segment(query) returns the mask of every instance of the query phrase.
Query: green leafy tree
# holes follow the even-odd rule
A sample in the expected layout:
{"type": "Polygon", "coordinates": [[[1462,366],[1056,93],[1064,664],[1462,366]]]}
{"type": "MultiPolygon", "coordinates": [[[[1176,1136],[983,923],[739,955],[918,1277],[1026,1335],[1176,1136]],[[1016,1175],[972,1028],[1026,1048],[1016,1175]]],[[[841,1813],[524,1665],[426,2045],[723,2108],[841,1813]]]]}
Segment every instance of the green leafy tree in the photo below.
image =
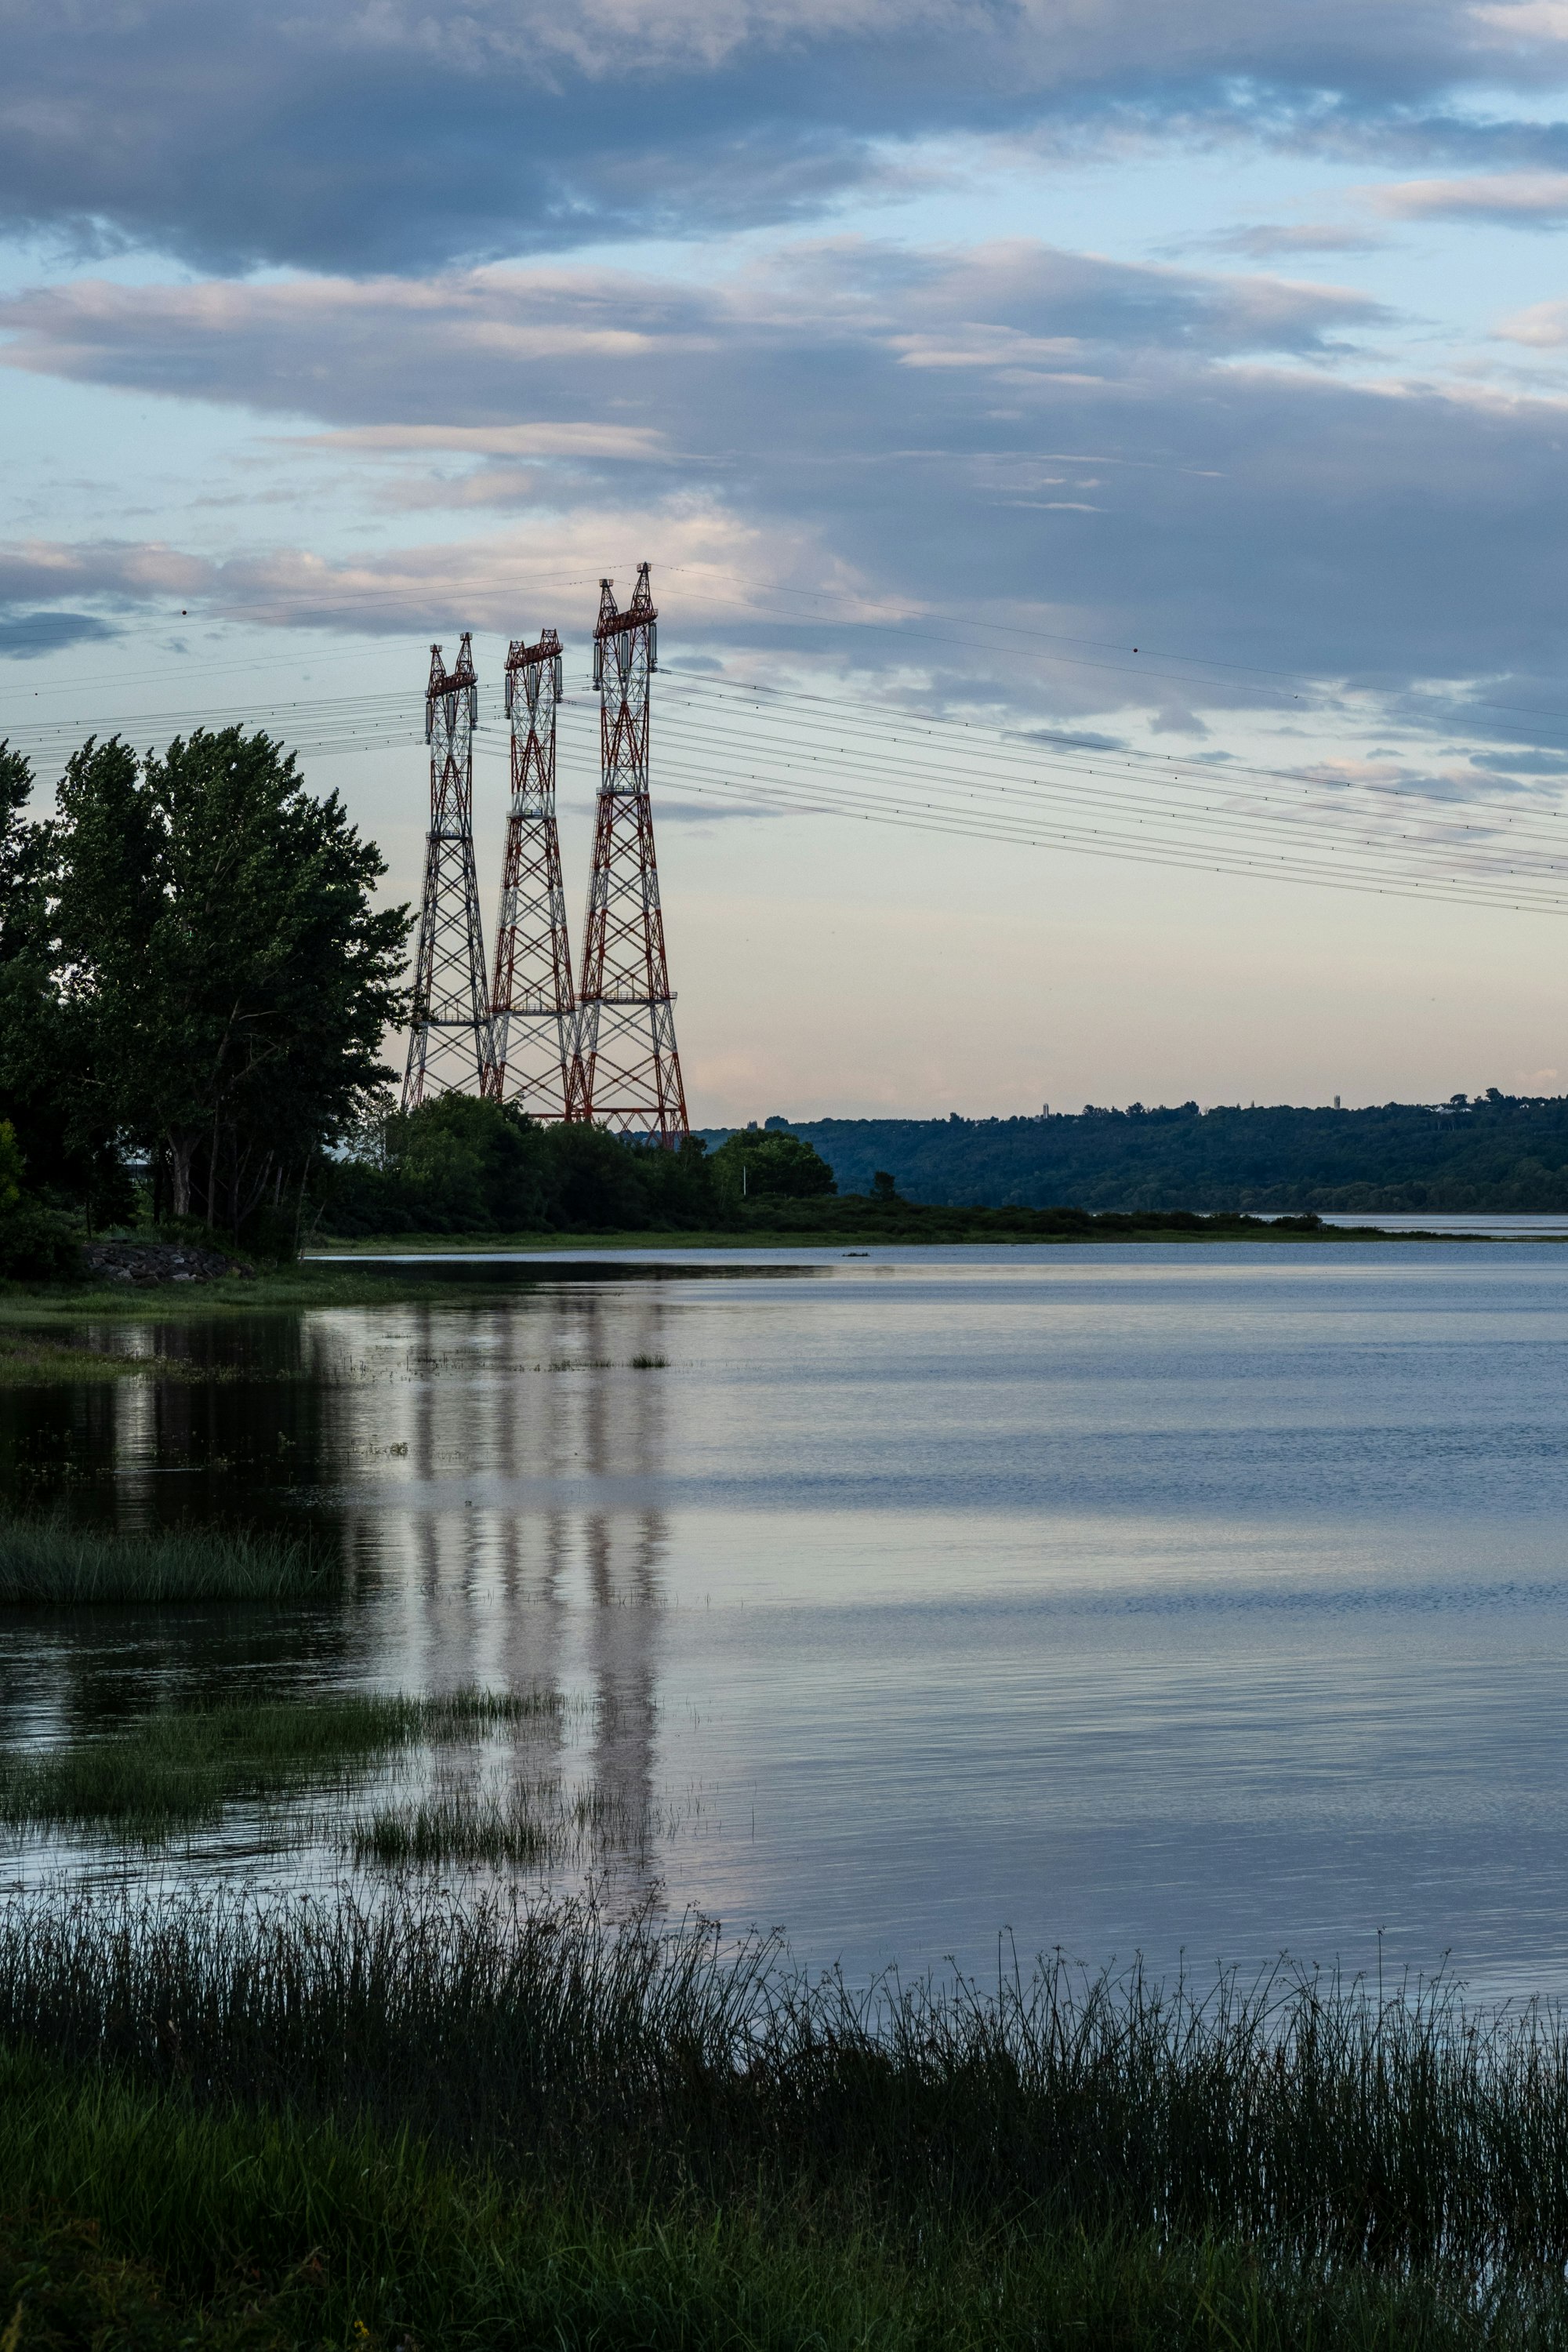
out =
{"type": "Polygon", "coordinates": [[[409,925],[406,908],[375,909],[370,894],[385,868],[376,847],[360,838],[335,795],[319,801],[305,791],[290,756],[266,734],[203,730],[140,762],[123,742],[89,743],[69,762],[52,833],[52,943],[64,1005],[80,1037],[84,1082],[100,1117],[132,1134],[152,1153],[158,1210],[203,1219],[238,1236],[286,1217],[313,1158],[354,1126],[390,1076],[379,1060],[382,1034],[404,1011],[398,982],[409,925]]]}
{"type": "Polygon", "coordinates": [[[0,742],[0,1118],[9,1122],[26,1160],[29,1192],[85,1209],[89,1223],[130,1213],[132,1192],[111,1122],[105,1119],[87,1084],[82,1036],[54,979],[50,919],[53,830],[27,814],[35,780],[26,759],[0,742]]]}
{"type": "Polygon", "coordinates": [[[536,1126],[517,1108],[450,1093],[404,1115],[376,1120],[363,1134],[353,1153],[323,1171],[321,1222],[326,1230],[349,1235],[377,1234],[687,1230],[726,1223],[726,1213],[712,1183],[701,1139],[691,1138],[674,1152],[617,1137],[589,1124],[536,1126]]]}
{"type": "Polygon", "coordinates": [[[809,1142],[795,1135],[776,1129],[733,1132],[712,1156],[711,1166],[722,1196],[730,1202],[769,1195],[796,1198],[820,1197],[834,1193],[837,1188],[832,1169],[809,1142]]]}

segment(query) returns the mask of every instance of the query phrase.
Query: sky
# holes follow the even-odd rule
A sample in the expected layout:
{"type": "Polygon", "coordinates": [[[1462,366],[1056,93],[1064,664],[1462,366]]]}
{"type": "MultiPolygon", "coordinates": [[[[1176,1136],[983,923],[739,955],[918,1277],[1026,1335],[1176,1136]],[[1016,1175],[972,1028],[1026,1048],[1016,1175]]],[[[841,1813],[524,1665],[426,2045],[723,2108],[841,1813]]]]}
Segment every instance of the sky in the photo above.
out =
{"type": "Polygon", "coordinates": [[[1568,682],[1563,676],[1568,589],[1568,0],[671,0],[662,8],[486,0],[438,16],[397,0],[196,9],[188,0],[0,0],[7,68],[0,94],[0,732],[33,753],[43,807],[68,751],[91,731],[153,744],[201,721],[266,725],[384,847],[392,898],[417,898],[428,791],[421,709],[430,646],[472,630],[482,689],[475,826],[487,931],[499,880],[507,780],[500,671],[508,640],[557,627],[568,659],[558,775],[569,903],[583,904],[598,754],[588,645],[602,575],[624,596],[647,559],[661,618],[652,777],[677,1024],[693,1120],[1071,1110],[1084,1103],[1442,1099],[1458,1090],[1568,1092],[1568,682]]]}

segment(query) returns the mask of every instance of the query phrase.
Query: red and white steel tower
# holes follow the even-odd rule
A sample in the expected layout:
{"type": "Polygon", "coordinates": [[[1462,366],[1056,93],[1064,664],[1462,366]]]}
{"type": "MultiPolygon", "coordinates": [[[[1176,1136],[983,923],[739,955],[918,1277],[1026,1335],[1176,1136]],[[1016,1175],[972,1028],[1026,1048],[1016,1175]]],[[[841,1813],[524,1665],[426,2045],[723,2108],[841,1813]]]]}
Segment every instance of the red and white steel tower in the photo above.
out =
{"type": "Polygon", "coordinates": [[[602,772],[580,978],[577,1046],[570,1075],[567,1116],[676,1146],[689,1131],[667,966],[649,793],[649,680],[657,666],[657,617],[644,562],[627,611],[618,613],[610,580],[602,581],[600,614],[595,634],[595,682],[601,691],[602,772]]]}
{"type": "Polygon", "coordinates": [[[506,709],[510,720],[511,796],[497,929],[490,1003],[494,1054],[489,1087],[498,1100],[510,1098],[532,1118],[555,1122],[566,1118],[576,1018],[555,808],[556,710],[563,686],[561,642],[554,629],[545,629],[535,646],[514,640],[506,662],[506,709]]]}
{"type": "Polygon", "coordinates": [[[431,747],[431,815],[416,960],[410,1037],[402,1100],[405,1112],[431,1096],[464,1088],[491,1091],[494,1053],[472,838],[472,730],[477,719],[477,685],[468,633],[464,633],[456,667],[447,673],[438,646],[433,646],[426,695],[426,739],[431,747]]]}

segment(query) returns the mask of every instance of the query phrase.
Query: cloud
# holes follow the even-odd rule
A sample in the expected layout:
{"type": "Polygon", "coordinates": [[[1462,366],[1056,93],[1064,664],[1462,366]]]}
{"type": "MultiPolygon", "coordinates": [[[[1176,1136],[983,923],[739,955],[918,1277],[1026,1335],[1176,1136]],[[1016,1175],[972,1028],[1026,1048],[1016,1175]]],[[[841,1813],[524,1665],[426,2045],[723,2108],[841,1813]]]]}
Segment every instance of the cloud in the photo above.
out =
{"type": "Polygon", "coordinates": [[[1568,172],[1531,172],[1402,182],[1361,192],[1364,203],[1386,218],[1406,221],[1432,219],[1468,220],[1539,228],[1557,227],[1568,217],[1568,172]]]}
{"type": "Polygon", "coordinates": [[[1384,241],[1363,229],[1323,224],[1283,225],[1264,223],[1238,228],[1211,240],[1215,249],[1242,254],[1254,260],[1266,261],[1290,255],[1321,253],[1356,253],[1375,250],[1384,241]]]}
{"type": "Polygon", "coordinates": [[[39,0],[11,0],[5,12],[6,77],[0,96],[0,224],[109,248],[150,246],[205,268],[281,264],[331,270],[426,269],[459,259],[800,218],[849,188],[898,183],[910,170],[914,142],[948,134],[1235,133],[1282,142],[1354,141],[1369,126],[1443,153],[1480,132],[1539,141],[1539,125],[1476,122],[1470,96],[1560,88],[1568,61],[1568,22],[1549,0],[1315,0],[1311,8],[1260,9],[1254,0],[1214,0],[1183,10],[1163,0],[678,0],[653,13],[620,0],[475,0],[444,16],[409,0],[321,0],[309,10],[234,0],[218,12],[194,0],[75,0],[66,18],[39,0]]]}
{"type": "Polygon", "coordinates": [[[72,645],[111,638],[118,632],[100,616],[60,610],[7,611],[0,608],[0,659],[30,659],[68,648],[72,645]]]}
{"type": "Polygon", "coordinates": [[[905,370],[1067,375],[1131,351],[1322,353],[1347,331],[1379,325],[1387,314],[1352,289],[1114,263],[1016,238],[960,251],[917,251],[847,239],[809,245],[709,289],[604,269],[497,266],[428,278],[138,286],[84,279],[0,301],[0,364],[77,381],[288,413],[338,426],[335,446],[634,460],[726,446],[723,407],[699,402],[705,426],[695,436],[664,396],[671,383],[731,373],[742,352],[778,365],[801,339],[842,352],[874,349],[905,370]],[[622,414],[614,420],[591,415],[613,399],[622,414]],[[533,404],[525,422],[516,416],[523,394],[533,404]]]}
{"type": "Polygon", "coordinates": [[[659,456],[664,437],[656,428],[586,423],[526,424],[466,427],[442,425],[371,425],[310,436],[308,446],[399,454],[437,452],[505,458],[605,457],[651,459],[659,456]]]}
{"type": "MultiPolygon", "coordinates": [[[[970,698],[1058,725],[1118,708],[1288,709],[1301,678],[1346,678],[1384,697],[1406,678],[1551,676],[1560,646],[1560,549],[1568,528],[1564,409],[1553,403],[1367,386],[1334,373],[1334,349],[1383,318],[1358,292],[1247,275],[1131,267],[1024,240],[925,251],[835,238],[712,286],[554,264],[365,281],[136,287],[75,284],[0,304],[4,360],[39,373],[301,418],[299,457],[270,426],[262,449],[275,467],[368,467],[373,497],[397,466],[390,495],[452,516],[413,544],[331,560],[307,545],[240,548],[217,563],[163,546],[0,549],[0,595],[79,609],[95,597],[186,602],[266,625],[418,631],[567,623],[600,574],[654,560],[685,644],[733,659],[813,658],[839,675],[966,674],[970,698]],[[1233,666],[1205,684],[1131,656],[1136,645],[1233,666]],[[529,530],[465,534],[470,509],[527,500],[529,530]],[[490,453],[551,446],[575,453],[528,461],[490,453]],[[607,361],[599,340],[612,318],[627,341],[607,361]]],[[[1458,728],[1464,715],[1452,697],[1409,708],[1407,725],[1458,728]]]]}
{"type": "Polygon", "coordinates": [[[1568,300],[1551,299],[1529,307],[1499,322],[1493,332],[1498,339],[1534,348],[1548,349],[1559,347],[1568,341],[1568,300]]]}

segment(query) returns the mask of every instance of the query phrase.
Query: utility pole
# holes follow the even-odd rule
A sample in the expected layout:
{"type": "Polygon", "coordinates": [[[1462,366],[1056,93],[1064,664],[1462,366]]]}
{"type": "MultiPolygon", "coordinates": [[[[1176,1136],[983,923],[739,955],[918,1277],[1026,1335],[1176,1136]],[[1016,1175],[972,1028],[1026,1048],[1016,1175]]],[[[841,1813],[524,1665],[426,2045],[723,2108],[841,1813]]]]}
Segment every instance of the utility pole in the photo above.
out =
{"type": "Polygon", "coordinates": [[[577,1045],[570,1075],[567,1116],[677,1147],[689,1130],[668,982],[649,794],[649,680],[657,666],[657,619],[645,562],[626,613],[617,611],[611,581],[601,581],[601,608],[595,634],[595,684],[600,689],[602,771],[580,980],[577,1045]]]}
{"type": "Polygon", "coordinates": [[[510,721],[511,792],[490,994],[494,1055],[489,1089],[496,1100],[510,1099],[533,1118],[553,1122],[566,1118],[574,1037],[575,1013],[555,805],[556,711],[563,687],[562,645],[554,629],[545,629],[535,646],[513,640],[506,664],[506,709],[510,721]]]}
{"type": "Polygon", "coordinates": [[[477,719],[477,684],[468,634],[465,631],[453,671],[445,670],[439,646],[433,646],[426,693],[426,740],[431,747],[431,815],[416,960],[412,1018],[402,1102],[405,1113],[430,1097],[467,1088],[488,1093],[493,1083],[494,1054],[472,839],[472,730],[477,719]]]}

